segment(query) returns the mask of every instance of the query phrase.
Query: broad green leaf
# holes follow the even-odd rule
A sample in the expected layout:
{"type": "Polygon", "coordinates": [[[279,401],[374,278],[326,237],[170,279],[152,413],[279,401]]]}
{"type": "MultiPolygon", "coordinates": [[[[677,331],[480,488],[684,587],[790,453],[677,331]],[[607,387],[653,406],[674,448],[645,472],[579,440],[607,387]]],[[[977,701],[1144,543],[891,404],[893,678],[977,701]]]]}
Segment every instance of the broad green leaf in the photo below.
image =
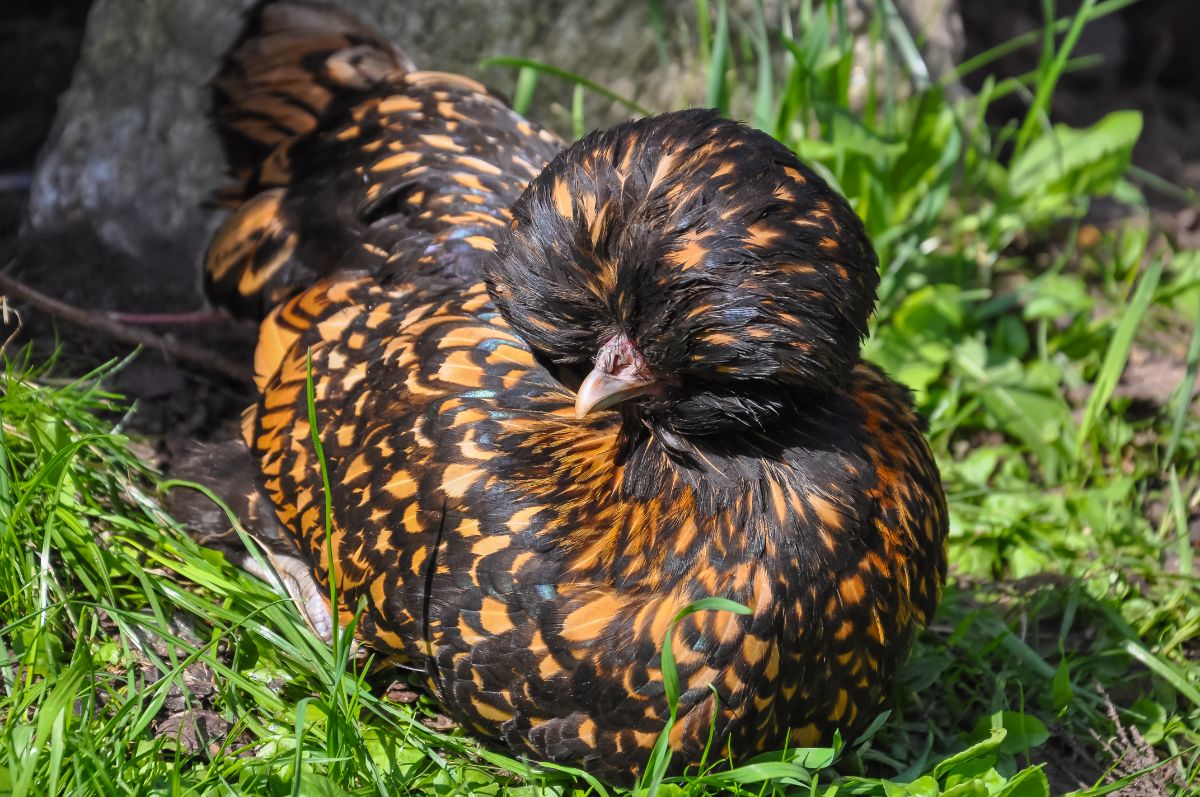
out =
{"type": "Polygon", "coordinates": [[[1056,124],[1052,132],[1039,137],[1012,163],[1008,185],[1013,196],[1029,201],[1051,194],[1090,196],[1106,194],[1114,188],[1117,178],[1127,170],[1132,150],[1142,131],[1142,115],[1135,111],[1118,111],[1109,114],[1091,127],[1078,129],[1056,124]]]}

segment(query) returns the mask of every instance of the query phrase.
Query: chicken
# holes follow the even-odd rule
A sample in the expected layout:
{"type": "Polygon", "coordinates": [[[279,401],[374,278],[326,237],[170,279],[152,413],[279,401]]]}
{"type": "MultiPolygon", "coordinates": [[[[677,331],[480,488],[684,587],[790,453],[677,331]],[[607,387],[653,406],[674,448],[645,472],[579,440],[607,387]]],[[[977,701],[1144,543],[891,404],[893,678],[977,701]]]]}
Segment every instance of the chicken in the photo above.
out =
{"type": "Polygon", "coordinates": [[[244,437],[258,469],[258,514],[293,546],[293,560],[315,584],[301,599],[320,631],[364,608],[355,632],[360,643],[422,675],[446,713],[484,739],[538,759],[573,764],[619,784],[636,779],[669,715],[660,652],[669,634],[679,675],[678,721],[668,734],[676,769],[699,762],[713,727],[716,754],[737,759],[786,745],[807,746],[858,735],[878,712],[917,629],[932,618],[944,579],[947,518],[940,478],[907,393],[859,356],[878,281],[876,256],[858,217],[820,177],[769,136],[707,110],[680,111],[621,124],[566,146],[468,77],[416,70],[398,50],[348,16],[320,6],[287,1],[259,10],[216,80],[216,116],[242,184],[229,196],[238,209],[215,236],[206,262],[212,296],[234,311],[263,318],[255,362],[260,397],[244,418],[244,437]],[[730,598],[750,612],[701,611],[672,623],[690,603],[710,595],[730,598]],[[309,424],[309,374],[319,450],[309,424]]]}

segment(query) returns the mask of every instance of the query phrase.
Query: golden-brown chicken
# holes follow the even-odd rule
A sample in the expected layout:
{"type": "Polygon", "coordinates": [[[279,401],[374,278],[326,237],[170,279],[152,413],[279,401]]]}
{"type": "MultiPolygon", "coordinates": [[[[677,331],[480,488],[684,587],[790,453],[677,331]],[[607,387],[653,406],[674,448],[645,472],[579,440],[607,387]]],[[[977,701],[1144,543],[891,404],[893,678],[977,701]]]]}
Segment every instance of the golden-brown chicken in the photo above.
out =
{"type": "Polygon", "coordinates": [[[681,684],[678,723],[669,734],[677,767],[698,762],[714,721],[718,746],[737,758],[775,747],[827,742],[835,729],[852,738],[876,714],[915,632],[934,612],[945,568],[946,513],[939,478],[906,392],[858,357],[878,282],[876,257],[856,215],[818,176],[770,137],[708,111],[683,111],[622,124],[566,148],[469,78],[414,70],[399,52],[342,14],[302,3],[267,5],[236,48],[218,80],[218,118],[243,181],[242,204],[214,239],[207,263],[214,297],[241,312],[266,312],[255,362],[262,396],[246,417],[245,438],[259,466],[261,496],[322,589],[335,579],[341,614],[366,601],[357,635],[364,644],[426,674],[429,688],[448,713],[481,736],[535,757],[580,765],[612,781],[629,782],[639,772],[668,716],[659,651],[670,632],[681,684]],[[324,490],[305,400],[310,361],[318,430],[332,492],[332,523],[326,528],[324,490]],[[670,625],[688,603],[715,594],[746,605],[749,615],[702,611],[670,625]]]}

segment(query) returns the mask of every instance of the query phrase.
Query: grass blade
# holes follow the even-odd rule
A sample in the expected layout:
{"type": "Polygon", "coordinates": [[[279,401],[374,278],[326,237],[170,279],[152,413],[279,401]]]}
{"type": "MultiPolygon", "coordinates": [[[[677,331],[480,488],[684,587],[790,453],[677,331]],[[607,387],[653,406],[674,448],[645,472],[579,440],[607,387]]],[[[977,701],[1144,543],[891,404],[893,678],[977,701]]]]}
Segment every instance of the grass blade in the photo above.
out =
{"type": "Polygon", "coordinates": [[[520,69],[528,69],[562,79],[585,88],[619,104],[640,115],[649,115],[651,112],[639,104],[616,93],[578,74],[552,65],[530,59],[503,56],[485,59],[481,64],[481,69],[500,66],[513,67],[520,69]]]}
{"type": "Polygon", "coordinates": [[[730,54],[730,37],[728,11],[725,0],[718,0],[717,9],[717,23],[713,35],[711,55],[708,66],[708,86],[705,105],[720,110],[724,115],[729,113],[729,96],[726,76],[730,54]]]}
{"type": "Polygon", "coordinates": [[[540,71],[531,67],[521,67],[518,71],[517,80],[512,105],[514,111],[524,116],[528,115],[529,109],[537,84],[540,71]]]}
{"type": "Polygon", "coordinates": [[[1171,430],[1162,464],[1164,469],[1172,467],[1175,455],[1182,437],[1192,403],[1200,367],[1200,314],[1198,314],[1193,327],[1191,339],[1186,357],[1185,375],[1171,400],[1172,410],[1172,421],[1171,430]]]}
{"type": "Polygon", "coordinates": [[[1195,708],[1200,708],[1200,689],[1191,683],[1170,663],[1160,657],[1153,654],[1142,645],[1134,640],[1126,640],[1123,646],[1127,653],[1169,683],[1179,694],[1192,703],[1195,708]]]}
{"type": "MultiPolygon", "coordinates": [[[[1082,32],[1084,26],[1090,18],[1096,0],[1083,0],[1082,4],[1073,18],[1063,41],[1048,63],[1043,63],[1039,68],[1041,74],[1037,85],[1034,99],[1019,129],[1014,150],[1014,159],[1020,157],[1032,139],[1035,125],[1047,118],[1050,99],[1082,32]]],[[[1046,36],[1047,56],[1053,51],[1052,25],[1046,25],[1046,36]]]]}
{"type": "Polygon", "coordinates": [[[1124,312],[1106,352],[1083,413],[1077,434],[1074,451],[1076,459],[1080,458],[1092,432],[1109,401],[1128,360],[1133,344],[1135,334],[1153,298],[1161,276],[1163,264],[1161,260],[1156,258],[1143,275],[1128,307],[1124,312]]]}

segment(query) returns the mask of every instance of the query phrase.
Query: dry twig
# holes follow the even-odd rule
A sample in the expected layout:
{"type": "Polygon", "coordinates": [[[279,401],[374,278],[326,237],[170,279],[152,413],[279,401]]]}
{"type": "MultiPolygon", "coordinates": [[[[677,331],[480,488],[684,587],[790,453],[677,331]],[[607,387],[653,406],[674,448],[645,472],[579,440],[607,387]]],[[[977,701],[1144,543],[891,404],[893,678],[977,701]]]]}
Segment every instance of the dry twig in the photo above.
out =
{"type": "Polygon", "coordinates": [[[143,330],[127,326],[109,317],[82,309],[36,291],[5,272],[0,271],[0,293],[74,325],[94,330],[112,339],[158,351],[167,357],[190,363],[239,381],[250,382],[252,377],[250,369],[246,366],[221,356],[207,349],[175,340],[143,330]]]}
{"type": "Polygon", "coordinates": [[[1102,686],[1095,684],[1095,688],[1104,701],[1105,712],[1114,727],[1114,737],[1108,740],[1101,738],[1094,730],[1090,731],[1094,739],[1112,759],[1114,763],[1106,780],[1111,783],[1118,779],[1132,776],[1137,778],[1118,792],[1126,797],[1167,797],[1171,792],[1169,786],[1176,782],[1175,773],[1167,762],[1161,761],[1152,746],[1148,744],[1136,726],[1123,724],[1114,704],[1102,686]]]}

